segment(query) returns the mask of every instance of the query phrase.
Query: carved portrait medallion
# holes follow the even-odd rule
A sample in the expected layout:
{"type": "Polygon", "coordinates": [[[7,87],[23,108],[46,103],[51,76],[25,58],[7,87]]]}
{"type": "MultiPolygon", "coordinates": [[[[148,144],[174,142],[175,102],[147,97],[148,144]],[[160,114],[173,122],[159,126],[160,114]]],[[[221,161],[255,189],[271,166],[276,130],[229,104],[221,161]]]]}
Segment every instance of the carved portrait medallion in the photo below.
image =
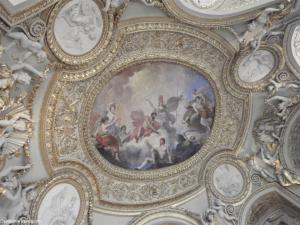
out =
{"type": "Polygon", "coordinates": [[[296,26],[293,32],[291,42],[289,43],[291,46],[292,54],[297,64],[300,66],[300,26],[296,26]]]}
{"type": "Polygon", "coordinates": [[[237,161],[235,156],[223,153],[215,156],[211,159],[206,167],[207,169],[206,177],[208,189],[219,199],[225,202],[229,203],[233,203],[238,202],[244,198],[249,192],[250,186],[249,184],[250,180],[249,175],[245,166],[241,162],[237,161]]]}
{"type": "Polygon", "coordinates": [[[243,178],[241,173],[236,167],[232,165],[227,163],[228,164],[223,164],[219,166],[214,170],[213,175],[213,182],[216,189],[223,195],[227,197],[234,197],[241,193],[244,183],[243,178]]]}
{"type": "Polygon", "coordinates": [[[267,84],[270,78],[274,77],[277,71],[283,67],[285,61],[280,47],[276,45],[268,46],[264,45],[254,52],[249,49],[245,50],[239,54],[236,58],[234,62],[233,71],[234,77],[234,81],[238,86],[244,90],[258,91],[263,89],[267,84]]]}
{"type": "Polygon", "coordinates": [[[89,213],[92,203],[91,188],[89,184],[79,171],[65,169],[56,172],[55,175],[51,176],[46,183],[41,186],[38,192],[37,198],[34,200],[31,211],[31,218],[39,222],[39,224],[59,224],[72,225],[76,224],[81,225],[89,224],[88,221],[90,220],[89,213]]]}
{"type": "Polygon", "coordinates": [[[101,12],[99,8],[96,3],[92,0],[74,0],[69,2],[61,8],[54,23],[54,34],[57,41],[60,47],[67,53],[71,55],[81,55],[85,54],[95,47],[99,41],[101,37],[103,28],[103,21],[101,12]]]}
{"type": "Polygon", "coordinates": [[[275,58],[271,52],[266,50],[257,50],[257,51],[249,55],[248,55],[242,59],[238,69],[238,74],[240,79],[245,82],[249,83],[254,82],[256,82],[264,78],[264,77],[268,75],[273,68],[275,64],[275,58]]]}
{"type": "Polygon", "coordinates": [[[110,41],[112,34],[111,32],[113,28],[113,15],[102,11],[104,6],[102,1],[88,0],[68,0],[66,1],[61,1],[55,5],[49,16],[47,26],[49,28],[47,31],[47,38],[48,46],[57,58],[68,65],[81,65],[94,60],[111,44],[110,41]]]}
{"type": "Polygon", "coordinates": [[[66,183],[60,183],[55,186],[48,191],[43,200],[38,211],[38,220],[45,224],[57,224],[62,223],[66,225],[71,225],[75,224],[77,218],[79,213],[80,207],[80,197],[78,192],[75,187],[70,184],[66,183]]]}
{"type": "Polygon", "coordinates": [[[96,98],[90,120],[91,136],[96,148],[103,157],[113,164],[127,169],[146,170],[165,167],[177,164],[189,158],[199,151],[206,141],[210,133],[214,118],[215,98],[213,90],[210,84],[200,73],[185,66],[163,62],[151,62],[130,66],[117,74],[105,85],[96,98]]]}
{"type": "Polygon", "coordinates": [[[289,25],[286,30],[284,39],[283,43],[285,56],[287,60],[287,64],[292,71],[298,78],[299,80],[300,76],[300,71],[299,73],[300,67],[300,21],[298,20],[289,25]]]}
{"type": "Polygon", "coordinates": [[[167,10],[174,16],[179,20],[183,21],[183,22],[199,26],[217,26],[237,24],[244,21],[248,21],[256,17],[260,8],[263,8],[264,4],[271,0],[237,0],[239,1],[227,0],[175,0],[171,1],[167,0],[162,0],[167,10]]]}

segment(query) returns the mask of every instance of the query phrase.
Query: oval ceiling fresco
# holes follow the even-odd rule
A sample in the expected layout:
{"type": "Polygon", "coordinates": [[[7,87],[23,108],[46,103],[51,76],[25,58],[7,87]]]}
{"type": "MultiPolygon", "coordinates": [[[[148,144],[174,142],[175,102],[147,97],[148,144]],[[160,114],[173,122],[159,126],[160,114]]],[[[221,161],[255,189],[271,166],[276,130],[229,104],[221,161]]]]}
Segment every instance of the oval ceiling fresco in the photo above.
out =
{"type": "Polygon", "coordinates": [[[148,170],[161,168],[177,164],[189,158],[199,151],[209,137],[215,114],[215,97],[213,89],[203,74],[182,65],[164,62],[153,62],[129,66],[112,78],[96,97],[90,120],[90,135],[94,144],[100,155],[113,164],[126,169],[141,170],[148,170]]]}

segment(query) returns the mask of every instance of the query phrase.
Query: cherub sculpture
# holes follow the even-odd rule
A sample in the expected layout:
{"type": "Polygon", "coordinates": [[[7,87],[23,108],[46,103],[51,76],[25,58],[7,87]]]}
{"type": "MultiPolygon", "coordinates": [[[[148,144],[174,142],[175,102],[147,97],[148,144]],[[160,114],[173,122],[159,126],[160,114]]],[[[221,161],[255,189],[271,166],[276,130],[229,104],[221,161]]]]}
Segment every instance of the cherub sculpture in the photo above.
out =
{"type": "Polygon", "coordinates": [[[205,225],[237,225],[237,218],[228,214],[225,209],[226,205],[219,200],[217,199],[215,199],[211,208],[207,209],[203,217],[203,221],[205,225]]]}
{"type": "Polygon", "coordinates": [[[24,111],[14,115],[0,120],[0,131],[1,129],[0,138],[0,156],[11,155],[15,153],[17,151],[24,146],[25,142],[27,139],[27,121],[31,121],[31,119],[29,113],[30,112],[24,111]],[[17,136],[12,134],[20,134],[17,136]],[[19,135],[22,134],[21,136],[19,135]]]}
{"type": "Polygon", "coordinates": [[[277,155],[271,156],[268,152],[264,151],[262,151],[261,157],[265,163],[273,167],[275,171],[274,172],[276,176],[279,183],[283,186],[290,186],[296,184],[300,185],[300,177],[291,171],[284,168],[279,160],[277,155]]]}
{"type": "Polygon", "coordinates": [[[270,16],[276,12],[280,12],[285,8],[285,4],[281,3],[278,7],[273,7],[267,8],[262,11],[258,17],[248,24],[248,28],[247,29],[242,36],[238,37],[239,42],[245,46],[246,46],[250,45],[254,52],[260,47],[262,39],[268,35],[268,34],[273,35],[283,34],[282,33],[281,31],[275,31],[275,29],[278,29],[283,24],[272,24],[270,20],[270,16]]]}
{"type": "Polygon", "coordinates": [[[0,200],[1,204],[0,217],[1,219],[15,221],[21,217],[28,216],[30,203],[33,200],[32,195],[36,186],[37,185],[30,185],[26,187],[20,182],[19,178],[20,174],[26,171],[31,168],[31,164],[28,164],[24,166],[16,166],[10,167],[0,173],[0,200]]]}
{"type": "MultiPolygon", "coordinates": [[[[20,103],[27,95],[31,90],[32,81],[32,76],[37,76],[43,79],[48,71],[48,67],[42,72],[35,68],[30,62],[26,62],[32,55],[36,57],[36,61],[41,65],[41,62],[45,62],[47,58],[47,54],[43,51],[43,47],[42,43],[37,42],[29,40],[25,34],[21,32],[11,32],[6,35],[13,40],[11,43],[4,47],[0,46],[0,57],[2,56],[3,52],[7,53],[13,46],[18,45],[21,47],[21,50],[27,52],[19,57],[12,57],[16,62],[10,62],[9,65],[1,62],[0,73],[0,90],[2,91],[0,97],[0,109],[7,108],[17,102],[20,103]]],[[[45,67],[43,63],[41,67],[45,67]]]]}
{"type": "Polygon", "coordinates": [[[277,95],[270,98],[265,101],[267,102],[278,101],[279,103],[277,104],[278,110],[278,111],[277,115],[283,119],[284,120],[286,119],[289,111],[289,108],[299,103],[300,103],[300,94],[298,94],[294,96],[288,96],[288,97],[277,95]]]}
{"type": "Polygon", "coordinates": [[[44,52],[43,47],[43,43],[30,40],[29,39],[23,32],[19,32],[15,31],[17,32],[11,32],[7,34],[8,37],[14,40],[10,45],[6,46],[4,50],[7,51],[14,46],[18,44],[25,50],[27,51],[23,56],[21,60],[23,62],[27,59],[33,55],[37,58],[38,62],[45,62],[47,59],[47,54],[44,52]]]}
{"type": "Polygon", "coordinates": [[[296,90],[300,90],[300,81],[290,81],[278,82],[274,79],[269,79],[270,83],[271,84],[267,85],[266,89],[268,93],[268,96],[271,97],[275,95],[279,90],[284,88],[296,90]]]}
{"type": "MultiPolygon", "coordinates": [[[[12,87],[14,82],[12,76],[12,72],[6,64],[2,63],[0,63],[0,94],[0,109],[4,108],[9,102],[9,94],[10,90],[12,87]]],[[[0,58],[1,58],[3,53],[3,49],[4,49],[0,43],[0,58]]]]}

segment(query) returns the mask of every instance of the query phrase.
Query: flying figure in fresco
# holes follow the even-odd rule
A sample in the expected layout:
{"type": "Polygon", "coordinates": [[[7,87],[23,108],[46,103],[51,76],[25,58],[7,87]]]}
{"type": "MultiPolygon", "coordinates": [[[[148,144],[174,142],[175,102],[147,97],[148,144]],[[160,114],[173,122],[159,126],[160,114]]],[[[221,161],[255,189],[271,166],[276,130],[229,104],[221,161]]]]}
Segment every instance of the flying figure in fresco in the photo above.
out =
{"type": "Polygon", "coordinates": [[[149,99],[145,99],[157,114],[158,118],[160,118],[160,119],[162,123],[162,127],[169,132],[174,132],[174,128],[172,126],[176,121],[176,116],[174,116],[173,112],[175,112],[177,110],[179,103],[182,99],[183,96],[182,95],[178,97],[172,97],[168,99],[166,103],[164,103],[164,99],[162,95],[160,95],[158,101],[158,105],[156,108],[154,105],[149,99]]]}
{"type": "Polygon", "coordinates": [[[210,108],[208,103],[201,90],[194,90],[193,95],[193,100],[189,102],[189,103],[186,108],[187,110],[184,116],[184,121],[188,126],[188,127],[196,129],[200,131],[205,132],[207,129],[209,132],[212,121],[212,118],[209,116],[212,114],[212,110],[210,108]]]}

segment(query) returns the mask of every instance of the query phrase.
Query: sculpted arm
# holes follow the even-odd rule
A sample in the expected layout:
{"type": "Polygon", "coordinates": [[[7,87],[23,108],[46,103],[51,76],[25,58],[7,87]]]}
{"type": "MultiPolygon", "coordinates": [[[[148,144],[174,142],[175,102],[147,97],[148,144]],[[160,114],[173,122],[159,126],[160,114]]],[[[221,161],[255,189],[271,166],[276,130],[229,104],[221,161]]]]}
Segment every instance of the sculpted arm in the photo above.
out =
{"type": "Polygon", "coordinates": [[[282,5],[281,3],[278,8],[273,8],[269,7],[271,8],[266,8],[263,12],[267,13],[268,14],[275,12],[281,11],[284,7],[283,3],[282,5]]]}
{"type": "Polygon", "coordinates": [[[17,41],[19,41],[23,42],[26,38],[25,34],[24,34],[21,32],[11,32],[7,34],[7,36],[15,40],[16,41],[11,42],[8,46],[5,47],[5,51],[7,51],[14,46],[15,46],[17,41]]]}
{"type": "Polygon", "coordinates": [[[7,169],[0,173],[0,177],[2,177],[6,176],[12,172],[18,172],[23,170],[27,170],[27,169],[31,168],[32,165],[30,164],[28,164],[24,166],[15,166],[7,168],[7,169]]]}
{"type": "MultiPolygon", "coordinates": [[[[7,199],[13,202],[19,199],[20,197],[21,190],[21,186],[19,186],[17,191],[14,195],[10,194],[12,193],[10,192],[5,189],[2,191],[2,195],[7,199]]],[[[1,193],[0,195],[1,197],[1,193]]]]}
{"type": "Polygon", "coordinates": [[[32,66],[26,63],[19,63],[12,65],[11,68],[13,72],[18,70],[22,70],[23,69],[28,71],[38,76],[43,77],[43,76],[42,72],[41,72],[37,70],[32,66]]]}

